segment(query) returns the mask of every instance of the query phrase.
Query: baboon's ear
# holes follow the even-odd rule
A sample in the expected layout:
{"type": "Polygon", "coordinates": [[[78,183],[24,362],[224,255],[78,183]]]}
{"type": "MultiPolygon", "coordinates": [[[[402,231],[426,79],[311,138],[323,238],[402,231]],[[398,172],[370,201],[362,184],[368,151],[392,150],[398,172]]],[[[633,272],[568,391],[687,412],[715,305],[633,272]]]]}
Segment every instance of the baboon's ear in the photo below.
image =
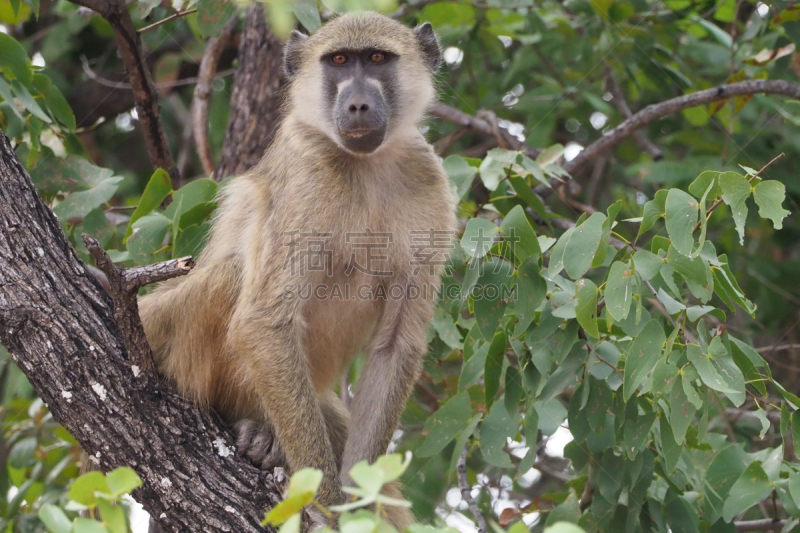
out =
{"type": "Polygon", "coordinates": [[[430,23],[426,22],[416,28],[414,32],[422,48],[426,62],[432,71],[436,71],[440,66],[442,62],[442,52],[437,38],[430,23]]]}
{"type": "Polygon", "coordinates": [[[286,76],[290,79],[296,74],[300,66],[303,46],[308,38],[308,36],[294,29],[290,35],[284,47],[284,55],[283,68],[286,76]]]}

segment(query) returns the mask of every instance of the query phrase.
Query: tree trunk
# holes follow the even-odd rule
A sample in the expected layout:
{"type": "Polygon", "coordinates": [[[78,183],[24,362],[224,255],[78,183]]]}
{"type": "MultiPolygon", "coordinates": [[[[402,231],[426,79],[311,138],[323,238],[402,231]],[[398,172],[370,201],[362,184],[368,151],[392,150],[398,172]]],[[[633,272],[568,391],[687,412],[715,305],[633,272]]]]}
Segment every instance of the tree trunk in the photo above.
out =
{"type": "Polygon", "coordinates": [[[245,24],[240,43],[237,66],[230,103],[230,114],[220,162],[214,174],[215,178],[219,181],[227,177],[240,174],[254,166],[260,159],[273,138],[280,119],[281,88],[283,84],[282,64],[283,46],[272,34],[267,25],[263,8],[260,4],[253,4],[247,8],[245,24]]]}
{"type": "Polygon", "coordinates": [[[202,532],[225,531],[238,533],[264,531],[260,523],[267,509],[280,499],[272,483],[260,482],[258,469],[233,454],[232,435],[219,419],[177,395],[169,384],[149,381],[133,364],[124,347],[123,333],[113,318],[113,303],[78,258],[51,210],[43,203],[5,135],[0,132],[0,339],[54,415],[104,471],[126,464],[134,468],[145,483],[134,495],[167,532],[202,532]]]}

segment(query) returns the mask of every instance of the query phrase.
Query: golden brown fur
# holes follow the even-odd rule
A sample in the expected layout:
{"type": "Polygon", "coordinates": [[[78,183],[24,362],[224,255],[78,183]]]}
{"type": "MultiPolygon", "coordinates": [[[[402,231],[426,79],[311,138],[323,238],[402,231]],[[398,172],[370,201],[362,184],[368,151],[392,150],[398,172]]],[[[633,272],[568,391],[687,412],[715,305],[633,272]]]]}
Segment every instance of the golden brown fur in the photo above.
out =
{"type": "MultiPolygon", "coordinates": [[[[340,483],[348,480],[349,469],[359,460],[373,461],[385,451],[418,374],[426,347],[426,327],[433,311],[434,297],[338,300],[286,298],[287,287],[333,285],[376,290],[389,285],[439,287],[440,264],[431,273],[426,265],[415,275],[410,230],[452,231],[455,226],[453,202],[445,174],[436,155],[416,127],[433,95],[430,72],[426,70],[412,31],[384,17],[373,14],[338,18],[309,39],[302,66],[292,83],[287,114],[269,150],[254,169],[232,180],[224,189],[210,239],[190,275],[163,283],[139,302],[143,323],[161,371],[175,382],[183,395],[222,414],[231,424],[244,418],[265,422],[273,428],[292,469],[315,466],[325,473],[318,500],[327,505],[344,501],[340,483]],[[409,72],[398,98],[404,112],[381,147],[368,157],[349,154],[333,141],[322,116],[321,100],[314,98],[315,59],[323,49],[369,46],[392,47],[409,72]],[[368,353],[366,366],[355,389],[349,435],[346,409],[331,391],[358,351],[368,353]],[[352,266],[366,264],[368,251],[348,240],[347,232],[367,232],[392,234],[390,246],[372,252],[369,275],[352,266]],[[302,266],[307,245],[321,239],[313,232],[323,233],[332,275],[302,266]]],[[[396,509],[388,519],[400,528],[411,520],[409,513],[396,509]]]]}

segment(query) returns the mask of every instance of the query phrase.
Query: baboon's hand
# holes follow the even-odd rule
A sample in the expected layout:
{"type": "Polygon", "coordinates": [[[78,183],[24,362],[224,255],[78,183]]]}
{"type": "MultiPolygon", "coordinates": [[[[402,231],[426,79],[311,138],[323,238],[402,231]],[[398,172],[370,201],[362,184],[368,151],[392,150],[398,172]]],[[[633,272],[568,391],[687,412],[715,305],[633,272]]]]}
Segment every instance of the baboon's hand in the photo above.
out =
{"type": "Polygon", "coordinates": [[[272,427],[264,422],[248,419],[243,419],[235,424],[233,428],[236,438],[237,455],[247,458],[263,471],[271,472],[276,467],[287,467],[287,461],[283,450],[275,435],[272,427]]]}

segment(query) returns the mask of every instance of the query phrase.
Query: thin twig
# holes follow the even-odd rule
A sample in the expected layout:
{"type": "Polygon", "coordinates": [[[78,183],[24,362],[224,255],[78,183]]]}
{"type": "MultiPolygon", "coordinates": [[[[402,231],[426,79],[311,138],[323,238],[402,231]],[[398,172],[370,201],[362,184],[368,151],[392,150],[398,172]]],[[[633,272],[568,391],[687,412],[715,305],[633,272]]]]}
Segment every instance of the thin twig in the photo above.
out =
{"type": "Polygon", "coordinates": [[[767,346],[756,348],[756,352],[762,353],[776,351],[786,351],[800,349],[800,344],[784,344],[786,345],[772,346],[767,346]]]}
{"type": "Polygon", "coordinates": [[[457,474],[459,487],[462,497],[467,503],[471,513],[475,519],[478,525],[478,533],[487,533],[487,528],[485,518],[483,514],[471,494],[471,488],[467,480],[467,471],[466,462],[469,444],[468,442],[462,451],[457,464],[457,474]]]}
{"type": "Polygon", "coordinates": [[[590,464],[588,472],[586,476],[585,486],[580,498],[579,505],[580,510],[583,511],[587,509],[591,503],[593,498],[594,491],[594,487],[591,485],[590,480],[592,473],[592,464],[590,464]]]}
{"type": "MultiPolygon", "coordinates": [[[[122,81],[114,81],[102,77],[92,70],[85,55],[80,57],[84,73],[91,79],[101,85],[114,89],[132,89],[131,83],[122,81]]],[[[176,80],[175,81],[155,83],[155,87],[159,89],[165,89],[195,84],[199,81],[199,77],[190,77],[176,80]]],[[[232,74],[237,70],[232,68],[221,71],[216,74],[215,79],[224,77],[232,74]]]]}
{"type": "MultiPolygon", "coordinates": [[[[757,172],[752,177],[748,179],[748,183],[750,183],[777,160],[785,156],[785,153],[780,153],[765,165],[757,172]]],[[[712,206],[708,208],[706,212],[705,216],[706,220],[714,210],[723,202],[723,198],[721,197],[716,200],[712,206]]],[[[697,232],[701,226],[702,220],[697,222],[697,223],[693,230],[693,233],[697,232]]]]}
{"type": "Polygon", "coordinates": [[[185,11],[181,11],[145,27],[138,30],[138,32],[140,35],[178,18],[195,13],[199,10],[197,8],[193,8],[185,11]]]}
{"type": "Polygon", "coordinates": [[[140,36],[135,27],[126,3],[122,0],[70,0],[76,4],[89,8],[101,15],[112,26],[120,55],[125,65],[132,88],[137,111],[149,158],[154,166],[166,170],[175,183],[179,178],[177,168],[171,153],[159,112],[158,94],[147,63],[140,36]]]}
{"type": "Polygon", "coordinates": [[[738,530],[740,532],[765,531],[780,531],[786,525],[787,521],[785,520],[761,519],[760,520],[742,521],[735,521],[734,525],[738,530]]]}
{"type": "Polygon", "coordinates": [[[185,257],[151,265],[126,269],[117,267],[97,240],[83,233],[82,238],[97,267],[106,277],[109,293],[114,303],[114,314],[117,324],[125,332],[123,336],[127,350],[132,360],[145,375],[155,376],[155,365],[152,352],[145,336],[144,331],[138,312],[137,295],[139,288],[146,285],[188,274],[195,264],[192,257],[185,257]]]}
{"type": "Polygon", "coordinates": [[[219,37],[209,39],[207,46],[200,65],[197,84],[195,88],[192,105],[192,120],[195,143],[201,163],[205,172],[209,176],[213,174],[215,167],[208,132],[208,118],[212,84],[222,52],[229,42],[238,24],[238,15],[234,14],[226,24],[219,37]]]}
{"type": "MultiPolygon", "coordinates": [[[[614,78],[610,68],[606,66],[606,87],[613,97],[612,102],[617,108],[623,117],[627,119],[632,116],[632,112],[625,99],[624,94],[614,78]]],[[[650,155],[656,162],[663,158],[663,153],[660,148],[647,138],[641,130],[637,130],[632,136],[637,145],[644,151],[650,155]]]]}

